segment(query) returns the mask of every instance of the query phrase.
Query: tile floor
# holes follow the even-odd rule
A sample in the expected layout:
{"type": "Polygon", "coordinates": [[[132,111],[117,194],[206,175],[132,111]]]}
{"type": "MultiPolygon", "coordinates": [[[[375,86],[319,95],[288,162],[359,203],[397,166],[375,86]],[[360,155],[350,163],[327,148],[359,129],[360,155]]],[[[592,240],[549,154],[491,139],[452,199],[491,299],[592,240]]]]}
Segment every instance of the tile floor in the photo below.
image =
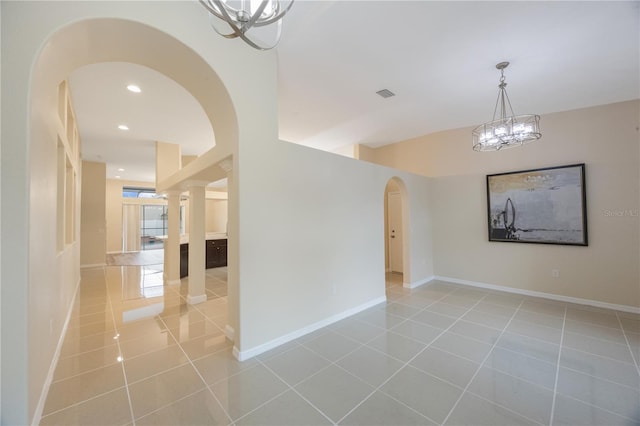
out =
{"type": "Polygon", "coordinates": [[[207,302],[194,306],[185,305],[185,286],[162,286],[157,267],[111,267],[83,270],[80,292],[43,413],[42,424],[176,425],[215,424],[254,425],[466,425],[589,425],[640,425],[640,316],[631,314],[435,282],[413,290],[403,289],[397,276],[388,276],[386,302],[245,362],[236,362],[223,332],[226,314],[226,268],[207,270],[207,302]]]}

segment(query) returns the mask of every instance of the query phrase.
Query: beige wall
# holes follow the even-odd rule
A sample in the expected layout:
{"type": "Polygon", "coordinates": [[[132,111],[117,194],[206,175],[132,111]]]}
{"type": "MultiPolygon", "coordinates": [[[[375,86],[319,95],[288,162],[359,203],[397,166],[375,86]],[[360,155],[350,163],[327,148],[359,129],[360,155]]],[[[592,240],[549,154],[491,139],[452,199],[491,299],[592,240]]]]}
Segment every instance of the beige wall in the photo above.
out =
{"type": "Polygon", "coordinates": [[[434,266],[436,275],[446,277],[635,307],[640,307],[640,231],[639,214],[640,170],[639,132],[640,101],[626,102],[546,115],[541,118],[542,140],[500,152],[478,153],[471,150],[471,128],[451,130],[376,149],[370,159],[382,164],[433,177],[434,266]],[[586,162],[586,181],[589,247],[579,247],[530,244],[511,244],[487,241],[486,174],[578,163],[586,162]],[[551,269],[559,269],[560,277],[552,278],[551,269]]]}
{"type": "Polygon", "coordinates": [[[156,165],[155,169],[156,175],[156,182],[159,182],[163,180],[167,177],[176,172],[182,167],[181,158],[181,148],[180,144],[161,142],[156,141],[156,165]]]}
{"type": "Polygon", "coordinates": [[[410,207],[407,216],[412,231],[404,254],[412,266],[405,271],[405,281],[414,285],[428,281],[433,275],[432,261],[429,180],[419,176],[288,143],[256,139],[252,155],[240,156],[242,175],[240,198],[240,256],[241,262],[240,321],[243,325],[240,346],[242,356],[250,356],[332,319],[385,299],[385,274],[384,195],[387,182],[396,175],[406,184],[410,207]]]}
{"type": "Polygon", "coordinates": [[[227,200],[207,199],[205,204],[206,232],[227,232],[228,203],[227,200]]]}
{"type": "Polygon", "coordinates": [[[101,265],[105,263],[106,240],[106,164],[102,163],[82,161],[82,174],[81,207],[80,214],[81,218],[80,237],[81,242],[80,261],[81,265],[101,265]]]}

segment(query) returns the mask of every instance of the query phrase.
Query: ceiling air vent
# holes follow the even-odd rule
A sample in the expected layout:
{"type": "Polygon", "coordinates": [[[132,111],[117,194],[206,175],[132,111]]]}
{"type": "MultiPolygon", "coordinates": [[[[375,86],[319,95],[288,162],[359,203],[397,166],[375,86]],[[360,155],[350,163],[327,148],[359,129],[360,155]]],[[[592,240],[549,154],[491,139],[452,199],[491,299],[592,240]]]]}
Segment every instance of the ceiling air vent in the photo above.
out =
{"type": "Polygon", "coordinates": [[[384,98],[387,98],[395,96],[395,94],[389,90],[387,89],[383,89],[376,92],[377,94],[384,98]]]}

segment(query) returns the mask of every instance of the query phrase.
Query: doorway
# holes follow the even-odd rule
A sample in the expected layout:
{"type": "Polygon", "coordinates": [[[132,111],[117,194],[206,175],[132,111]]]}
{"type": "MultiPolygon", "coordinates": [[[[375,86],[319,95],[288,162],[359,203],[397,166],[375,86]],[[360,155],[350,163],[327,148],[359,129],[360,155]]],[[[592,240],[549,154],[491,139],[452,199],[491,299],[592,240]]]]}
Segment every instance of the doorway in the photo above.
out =
{"type": "Polygon", "coordinates": [[[402,285],[407,281],[409,273],[408,268],[408,244],[409,240],[408,229],[408,204],[406,187],[401,179],[394,177],[388,181],[385,189],[384,202],[385,222],[384,226],[385,232],[385,269],[386,273],[385,278],[386,286],[402,285]]]}
{"type": "Polygon", "coordinates": [[[402,230],[402,208],[400,192],[389,192],[387,197],[388,221],[389,272],[394,273],[403,274],[402,230]]]}

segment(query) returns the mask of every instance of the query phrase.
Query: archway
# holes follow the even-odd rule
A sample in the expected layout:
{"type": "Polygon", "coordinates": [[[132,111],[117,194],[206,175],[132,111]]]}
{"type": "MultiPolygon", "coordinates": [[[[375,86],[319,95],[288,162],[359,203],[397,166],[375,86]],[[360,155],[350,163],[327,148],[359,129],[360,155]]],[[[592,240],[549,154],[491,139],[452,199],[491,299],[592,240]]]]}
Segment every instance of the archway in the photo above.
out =
{"type": "Polygon", "coordinates": [[[387,286],[399,284],[411,283],[410,252],[410,224],[408,191],[403,180],[397,177],[393,177],[387,182],[384,195],[384,213],[385,222],[384,226],[385,234],[385,269],[387,286]]]}
{"type": "MultiPolygon", "coordinates": [[[[26,191],[26,196],[15,202],[19,213],[12,219],[3,214],[3,228],[16,228],[12,241],[24,241],[11,256],[3,257],[3,266],[12,263],[16,268],[11,274],[16,280],[2,280],[12,299],[3,298],[3,315],[29,319],[12,331],[2,330],[3,363],[2,406],[12,410],[3,412],[3,419],[11,423],[30,423],[32,418],[37,418],[40,393],[50,379],[48,368],[55,356],[59,336],[65,326],[65,316],[72,302],[79,276],[79,242],[71,238],[58,248],[56,216],[51,210],[56,205],[57,139],[61,126],[58,111],[59,86],[76,68],[92,63],[117,61],[134,63],[154,69],[180,84],[198,100],[210,121],[216,136],[215,157],[228,158],[237,152],[238,126],[236,114],[231,98],[221,79],[207,62],[192,49],[171,35],[145,24],[117,18],[100,18],[80,21],[63,27],[47,38],[31,67],[27,101],[28,112],[23,146],[14,150],[26,158],[26,170],[16,183],[16,191],[26,191]],[[9,365],[16,373],[5,376],[9,365]]],[[[20,130],[13,130],[17,145],[20,130]]],[[[230,268],[237,268],[237,259],[234,259],[230,268]]],[[[12,193],[3,191],[3,196],[11,197],[12,193]]],[[[230,236],[230,244],[234,244],[235,235],[230,236]]]]}

